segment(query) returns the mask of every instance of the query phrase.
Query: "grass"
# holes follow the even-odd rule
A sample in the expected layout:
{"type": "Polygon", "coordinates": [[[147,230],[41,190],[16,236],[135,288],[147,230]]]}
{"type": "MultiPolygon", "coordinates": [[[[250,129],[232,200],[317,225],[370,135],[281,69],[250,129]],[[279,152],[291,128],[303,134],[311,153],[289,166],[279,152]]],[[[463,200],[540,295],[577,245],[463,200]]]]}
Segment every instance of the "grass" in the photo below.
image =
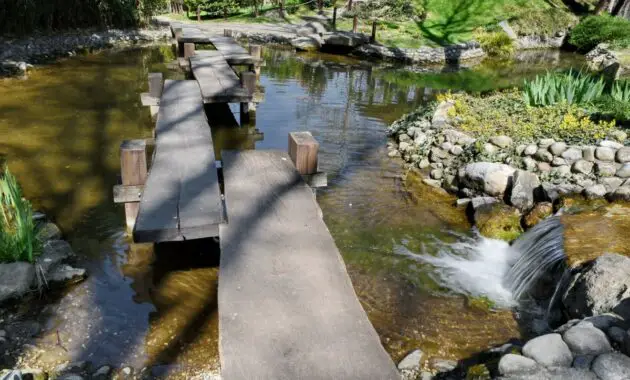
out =
{"type": "Polygon", "coordinates": [[[7,262],[24,261],[33,262],[41,249],[41,244],[36,237],[36,231],[32,216],[32,208],[30,203],[22,197],[22,192],[15,178],[6,167],[0,179],[0,262],[7,262]]]}
{"type": "MultiPolygon", "coordinates": [[[[412,0],[425,10],[425,16],[423,20],[412,20],[397,22],[384,22],[380,25],[377,36],[378,41],[387,46],[406,48],[417,48],[423,46],[440,46],[473,40],[473,32],[480,27],[493,27],[502,20],[516,20],[524,15],[537,14],[545,14],[544,10],[553,9],[557,13],[567,12],[565,6],[560,1],[542,0],[412,0]]],[[[258,23],[291,23],[296,24],[303,21],[302,17],[315,15],[316,12],[305,7],[300,7],[295,13],[287,15],[285,20],[278,17],[269,17],[263,8],[260,18],[254,18],[252,8],[242,8],[238,14],[230,16],[227,21],[258,23]]],[[[337,20],[337,30],[352,30],[352,19],[339,16],[337,20]]],[[[359,21],[359,31],[366,34],[371,34],[371,22],[359,21]]],[[[186,19],[185,15],[170,15],[177,20],[186,19]]],[[[325,9],[326,14],[331,17],[332,9],[325,9]]],[[[191,12],[191,18],[197,17],[191,12]]]]}

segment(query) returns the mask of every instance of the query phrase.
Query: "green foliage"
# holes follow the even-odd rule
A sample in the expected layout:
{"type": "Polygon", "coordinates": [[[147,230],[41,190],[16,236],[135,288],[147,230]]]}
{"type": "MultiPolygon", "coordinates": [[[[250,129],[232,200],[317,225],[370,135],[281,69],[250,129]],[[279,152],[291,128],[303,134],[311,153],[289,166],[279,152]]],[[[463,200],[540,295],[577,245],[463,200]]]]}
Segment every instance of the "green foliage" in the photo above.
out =
{"type": "Polygon", "coordinates": [[[613,85],[611,91],[611,95],[614,100],[621,102],[630,102],[630,80],[626,80],[624,81],[616,81],[613,85]]]}
{"type": "Polygon", "coordinates": [[[605,89],[605,83],[603,77],[598,80],[587,74],[571,72],[560,74],[548,72],[543,76],[537,76],[533,81],[525,81],[524,90],[524,98],[526,103],[531,106],[546,106],[559,103],[576,104],[582,104],[593,101],[601,97],[605,89]]]}
{"type": "Polygon", "coordinates": [[[104,27],[117,27],[124,28],[137,26],[142,20],[147,20],[157,12],[161,11],[166,6],[166,0],[15,0],[3,0],[0,5],[0,33],[24,34],[39,30],[59,30],[77,28],[104,27]]]}
{"type": "Polygon", "coordinates": [[[522,10],[515,8],[514,17],[510,20],[510,24],[517,34],[524,35],[553,36],[560,32],[566,32],[568,29],[577,24],[578,20],[577,16],[562,8],[551,7],[553,8],[530,8],[522,10]]]}
{"type": "Polygon", "coordinates": [[[466,380],[489,380],[492,378],[490,372],[487,367],[483,364],[478,364],[468,368],[466,375],[466,380]]]}
{"type": "Polygon", "coordinates": [[[419,17],[423,14],[424,10],[420,2],[413,2],[406,0],[370,0],[361,3],[357,3],[357,12],[359,17],[363,19],[396,20],[413,19],[419,17]]]}
{"type": "Polygon", "coordinates": [[[586,52],[591,50],[600,43],[609,43],[618,47],[626,47],[630,46],[630,21],[619,17],[615,17],[608,15],[600,15],[596,16],[590,16],[586,18],[581,22],[572,30],[569,42],[573,45],[577,47],[579,51],[586,52]]]}
{"type": "Polygon", "coordinates": [[[5,262],[24,261],[33,262],[35,258],[41,251],[41,244],[36,237],[36,232],[32,216],[32,208],[29,202],[22,197],[22,193],[15,177],[5,168],[4,172],[0,178],[0,261],[5,262]]]}
{"type": "Polygon", "coordinates": [[[525,103],[521,91],[515,90],[504,92],[497,92],[485,97],[480,97],[462,94],[448,95],[448,98],[455,101],[455,105],[448,114],[455,121],[455,125],[462,130],[471,134],[481,141],[488,140],[491,136],[508,135],[516,141],[525,143],[544,138],[551,138],[569,143],[594,144],[609,135],[616,127],[615,121],[595,121],[591,119],[589,111],[574,104],[560,103],[545,107],[530,107],[525,103]]]}
{"type": "Polygon", "coordinates": [[[630,126],[630,102],[617,100],[611,96],[604,96],[588,106],[591,113],[603,119],[615,119],[618,123],[627,127],[630,126]]]}
{"type": "Polygon", "coordinates": [[[484,51],[490,56],[504,58],[508,58],[512,56],[516,49],[514,42],[506,33],[502,31],[490,32],[483,29],[477,29],[474,34],[475,39],[478,41],[484,51]]]}

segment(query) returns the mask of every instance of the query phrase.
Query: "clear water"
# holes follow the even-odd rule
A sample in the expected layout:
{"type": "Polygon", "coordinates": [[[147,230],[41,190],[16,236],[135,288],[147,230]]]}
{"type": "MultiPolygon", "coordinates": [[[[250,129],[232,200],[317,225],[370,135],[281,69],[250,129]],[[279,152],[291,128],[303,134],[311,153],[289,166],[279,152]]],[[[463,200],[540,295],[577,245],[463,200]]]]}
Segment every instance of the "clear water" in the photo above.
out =
{"type": "MultiPolygon", "coordinates": [[[[0,327],[26,320],[38,320],[43,330],[22,347],[1,358],[5,365],[21,362],[49,369],[63,361],[89,360],[95,365],[131,366],[158,374],[187,378],[199,372],[212,373],[218,370],[216,290],[218,251],[213,243],[183,247],[179,245],[154,247],[131,244],[125,236],[123,210],[112,202],[111,190],[119,173],[118,147],[123,139],[150,137],[152,124],[147,109],[140,106],[139,93],[146,90],[146,76],[149,71],[163,71],[167,78],[183,78],[181,73],[169,72],[165,63],[174,58],[168,46],[78,57],[37,69],[28,80],[0,80],[0,150],[25,189],[26,196],[59,224],[91,276],[66,292],[48,293],[41,301],[14,305],[0,327]]],[[[330,186],[317,194],[325,219],[342,253],[358,295],[386,348],[395,360],[417,346],[432,356],[460,358],[518,335],[518,327],[509,311],[492,312],[471,307],[465,297],[455,296],[437,282],[433,265],[397,253],[404,249],[419,253],[423,244],[439,259],[439,248],[429,244],[437,239],[454,242],[452,233],[467,234],[470,228],[462,210],[452,207],[453,198],[431,191],[413,178],[401,179],[401,162],[387,158],[385,127],[397,118],[434,98],[437,92],[449,90],[484,91],[496,87],[511,87],[549,67],[565,68],[582,65],[580,60],[570,54],[507,64],[488,63],[473,69],[454,72],[450,68],[414,69],[369,64],[341,57],[316,54],[297,55],[287,51],[268,49],[261,82],[266,90],[266,100],[258,109],[257,126],[264,134],[264,141],[244,143],[243,148],[286,149],[288,131],[311,130],[321,145],[321,169],[328,172],[330,186]]]]}

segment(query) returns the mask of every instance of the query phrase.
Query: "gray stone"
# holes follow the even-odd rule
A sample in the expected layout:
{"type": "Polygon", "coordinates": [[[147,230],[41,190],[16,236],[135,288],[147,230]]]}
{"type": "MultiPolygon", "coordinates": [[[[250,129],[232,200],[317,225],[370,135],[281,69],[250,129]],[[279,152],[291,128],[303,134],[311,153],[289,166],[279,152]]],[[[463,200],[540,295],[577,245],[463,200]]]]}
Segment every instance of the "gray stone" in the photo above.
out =
{"type": "Polygon", "coordinates": [[[601,147],[605,147],[610,148],[614,150],[617,150],[623,147],[623,144],[620,143],[616,141],[606,140],[604,140],[599,143],[600,148],[601,147]]]}
{"type": "Polygon", "coordinates": [[[593,199],[602,198],[607,194],[607,191],[605,186],[600,184],[598,184],[586,188],[584,191],[584,195],[589,199],[593,199]]]}
{"type": "Polygon", "coordinates": [[[549,151],[555,156],[559,156],[564,153],[567,149],[567,144],[563,142],[555,142],[549,147],[549,151]]]}
{"type": "Polygon", "coordinates": [[[501,380],[600,380],[592,372],[574,368],[555,367],[551,368],[538,367],[538,368],[529,372],[512,374],[500,377],[501,380]]]}
{"type": "Polygon", "coordinates": [[[459,183],[463,186],[480,191],[492,196],[502,196],[505,192],[508,186],[510,180],[515,171],[515,169],[508,165],[488,162],[476,162],[467,165],[459,170],[459,183]]]}
{"type": "Polygon", "coordinates": [[[619,130],[615,130],[610,133],[610,137],[616,141],[622,143],[624,143],[628,136],[626,132],[619,130]]]}
{"type": "Polygon", "coordinates": [[[551,165],[549,163],[545,162],[539,162],[537,165],[538,170],[542,172],[550,172],[552,169],[551,165]]]}
{"type": "Polygon", "coordinates": [[[530,144],[532,145],[528,145],[524,150],[523,154],[529,156],[531,156],[535,154],[538,150],[538,146],[534,144],[530,144]]]}
{"type": "Polygon", "coordinates": [[[603,177],[609,177],[614,176],[617,171],[616,165],[614,163],[606,162],[596,162],[595,165],[595,171],[598,176],[603,177]]]}
{"type": "Polygon", "coordinates": [[[441,188],[442,183],[440,180],[428,179],[424,179],[423,182],[425,184],[432,187],[437,188],[441,188]]]}
{"type": "Polygon", "coordinates": [[[420,132],[416,132],[415,134],[413,143],[417,146],[421,146],[426,143],[427,139],[427,135],[424,133],[420,132]]]}
{"type": "Polygon", "coordinates": [[[398,150],[391,150],[390,152],[389,150],[388,157],[392,158],[399,157],[400,157],[401,154],[400,153],[398,150]]]}
{"type": "MultiPolygon", "coordinates": [[[[399,151],[404,152],[406,152],[410,145],[409,143],[405,141],[401,141],[398,147],[399,151]]],[[[405,134],[404,136],[406,136],[405,134]]]]}
{"type": "Polygon", "coordinates": [[[569,148],[561,154],[561,157],[568,161],[569,162],[574,162],[583,158],[583,154],[582,150],[576,148],[570,147],[572,148],[569,148]]]}
{"type": "Polygon", "coordinates": [[[453,144],[447,141],[443,142],[440,147],[445,151],[450,151],[452,149],[453,145],[453,144]]]}
{"type": "Polygon", "coordinates": [[[511,354],[507,354],[500,359],[498,366],[499,373],[503,375],[511,374],[515,373],[528,372],[537,368],[538,366],[537,362],[529,358],[519,355],[511,354]]]}
{"type": "Polygon", "coordinates": [[[112,370],[110,366],[105,365],[100,367],[92,374],[92,378],[95,380],[103,380],[107,379],[112,370]]]}
{"type": "Polygon", "coordinates": [[[574,358],[573,365],[573,367],[577,369],[589,370],[592,363],[595,357],[594,355],[579,355],[574,358]]]}
{"type": "Polygon", "coordinates": [[[454,145],[449,151],[452,155],[457,156],[461,155],[463,153],[463,149],[462,147],[458,145],[454,145]]]}
{"type": "Polygon", "coordinates": [[[621,163],[625,163],[630,162],[630,147],[623,147],[618,150],[616,154],[616,158],[617,162],[621,163]]]}
{"type": "Polygon", "coordinates": [[[0,303],[4,302],[10,299],[19,298],[29,291],[34,284],[35,278],[35,270],[32,264],[24,262],[16,262],[14,263],[4,263],[0,264],[0,303]]]}
{"type": "Polygon", "coordinates": [[[520,156],[524,155],[524,152],[527,146],[525,144],[521,144],[516,147],[516,154],[520,156]]]}
{"type": "Polygon", "coordinates": [[[456,206],[459,207],[464,207],[468,206],[471,202],[472,201],[471,198],[460,198],[456,200],[456,206]]]}
{"type": "Polygon", "coordinates": [[[574,355],[599,355],[605,353],[611,352],[612,348],[605,333],[594,327],[587,327],[578,325],[571,328],[562,335],[565,342],[574,355]]]}
{"type": "Polygon", "coordinates": [[[623,180],[619,178],[615,177],[610,177],[606,178],[601,178],[600,183],[604,185],[606,189],[607,193],[612,193],[616,191],[621,185],[623,182],[623,180]]]}
{"type": "Polygon", "coordinates": [[[542,193],[542,197],[537,200],[544,201],[554,202],[561,197],[559,196],[561,195],[557,186],[553,184],[546,182],[541,185],[542,190],[541,195],[542,193]]]}
{"type": "Polygon", "coordinates": [[[368,42],[368,37],[360,33],[345,32],[339,31],[329,32],[323,34],[324,44],[328,46],[336,47],[349,48],[355,48],[368,42]]]}
{"type": "Polygon", "coordinates": [[[546,149],[541,148],[535,153],[534,158],[535,158],[539,161],[551,163],[553,159],[553,155],[546,149]]]}
{"type": "Polygon", "coordinates": [[[42,253],[36,260],[36,262],[46,276],[50,269],[70,258],[74,257],[74,253],[69,243],[63,240],[51,240],[44,243],[42,253]]]}
{"type": "Polygon", "coordinates": [[[568,314],[573,317],[580,318],[586,316],[597,315],[610,312],[614,312],[624,318],[630,317],[622,315],[615,309],[624,300],[630,297],[630,258],[619,254],[605,253],[597,258],[587,269],[574,275],[570,282],[570,286],[563,295],[562,302],[568,314]]]}
{"type": "Polygon", "coordinates": [[[591,162],[584,160],[578,160],[573,164],[572,169],[573,172],[576,173],[588,175],[592,173],[594,164],[591,162]]]}
{"type": "Polygon", "coordinates": [[[495,145],[501,148],[507,148],[512,145],[513,141],[509,136],[502,135],[500,136],[494,136],[490,138],[490,142],[495,145]]]}
{"type": "Polygon", "coordinates": [[[422,371],[420,375],[420,379],[418,380],[433,380],[434,378],[433,374],[432,373],[427,371],[422,371]]]}
{"type": "Polygon", "coordinates": [[[420,169],[424,169],[430,166],[431,163],[430,162],[428,159],[423,159],[418,162],[418,166],[420,169]]]}
{"type": "Polygon", "coordinates": [[[321,35],[327,32],[328,31],[325,25],[320,22],[316,21],[310,21],[303,25],[303,28],[305,28],[309,29],[310,33],[308,34],[317,34],[321,35]]]}
{"type": "Polygon", "coordinates": [[[552,169],[552,174],[554,174],[561,177],[569,177],[571,174],[571,167],[568,165],[561,165],[563,166],[559,166],[552,169]]]}
{"type": "Polygon", "coordinates": [[[486,143],[483,145],[483,149],[484,153],[491,155],[496,153],[497,152],[499,148],[495,145],[490,143],[486,143]]]}
{"type": "Polygon", "coordinates": [[[602,380],[628,380],[630,376],[630,359],[629,357],[619,353],[609,353],[598,356],[594,361],[591,368],[594,373],[602,380]]]}
{"type": "Polygon", "coordinates": [[[626,325],[624,321],[620,316],[610,313],[597,315],[585,318],[579,323],[588,323],[597,328],[603,331],[609,330],[608,329],[613,326],[621,326],[626,325]]]}
{"type": "Polygon", "coordinates": [[[615,190],[614,193],[613,193],[609,195],[609,199],[612,201],[630,201],[630,186],[626,186],[624,185],[615,190]]]}
{"type": "Polygon", "coordinates": [[[495,198],[491,197],[474,197],[476,198],[472,198],[470,203],[473,210],[477,210],[480,207],[485,205],[497,203],[499,201],[495,198]]]}
{"type": "Polygon", "coordinates": [[[552,334],[542,335],[527,342],[523,348],[523,355],[536,361],[536,362],[545,366],[552,366],[567,367],[571,366],[573,359],[572,353],[567,345],[559,334],[553,333],[552,334]]]}
{"type": "Polygon", "coordinates": [[[49,240],[58,240],[62,238],[62,233],[58,226],[51,222],[47,222],[38,227],[37,232],[37,239],[42,242],[45,242],[49,240]]]}
{"type": "Polygon", "coordinates": [[[433,115],[432,120],[432,126],[439,129],[445,127],[449,125],[449,118],[448,113],[454,106],[454,102],[448,101],[444,101],[438,105],[433,115]]]}
{"type": "Polygon", "coordinates": [[[464,133],[460,131],[452,129],[444,129],[442,132],[446,139],[446,140],[454,144],[463,145],[468,145],[476,141],[475,139],[464,133]]]}
{"type": "Polygon", "coordinates": [[[46,279],[49,284],[61,284],[72,283],[80,281],[86,277],[86,270],[81,268],[75,268],[68,265],[60,265],[53,268],[48,274],[46,279]]]}
{"type": "Polygon", "coordinates": [[[560,157],[554,157],[552,161],[552,166],[556,167],[560,166],[564,166],[567,165],[567,161],[564,159],[560,157]]]}
{"type": "Polygon", "coordinates": [[[587,146],[582,149],[583,157],[583,159],[590,162],[594,162],[595,160],[595,155],[596,147],[591,146],[587,146]]]}
{"type": "Polygon", "coordinates": [[[512,188],[510,196],[510,203],[517,208],[521,210],[525,210],[531,208],[534,204],[534,191],[540,186],[540,182],[536,174],[522,170],[518,170],[514,172],[512,179],[512,188]]]}
{"type": "Polygon", "coordinates": [[[554,143],[556,141],[553,139],[541,139],[538,144],[538,145],[540,148],[544,148],[546,149],[554,143]]]}
{"type": "Polygon", "coordinates": [[[430,166],[431,169],[442,169],[444,168],[444,164],[440,162],[435,162],[437,163],[431,163],[430,166]]]}
{"type": "Polygon", "coordinates": [[[23,376],[22,377],[22,372],[19,370],[7,370],[0,372],[0,380],[22,380],[23,376]]]}
{"type": "Polygon", "coordinates": [[[615,175],[618,177],[623,178],[630,178],[630,163],[625,163],[627,164],[624,164],[617,170],[615,175]]]}
{"type": "Polygon", "coordinates": [[[452,360],[438,359],[432,359],[430,362],[431,367],[432,367],[439,373],[448,372],[453,371],[456,367],[457,369],[457,361],[452,360]]]}
{"type": "Polygon", "coordinates": [[[432,162],[440,162],[445,159],[448,158],[448,153],[443,150],[439,148],[431,148],[429,156],[429,160],[432,162]]]}
{"type": "Polygon", "coordinates": [[[614,149],[607,147],[597,147],[595,153],[595,158],[602,161],[606,161],[611,162],[615,160],[616,151],[614,149]]]}
{"type": "Polygon", "coordinates": [[[66,374],[64,374],[56,378],[58,380],[82,380],[84,379],[81,375],[70,373],[66,374]]]}
{"type": "Polygon", "coordinates": [[[628,334],[625,330],[617,326],[613,326],[608,329],[607,334],[611,341],[616,344],[619,345],[623,344],[627,338],[628,334]]]}
{"type": "Polygon", "coordinates": [[[316,51],[320,49],[322,45],[321,37],[317,36],[302,36],[304,37],[299,37],[291,40],[290,42],[293,47],[297,50],[304,51],[316,51]]]}
{"type": "Polygon", "coordinates": [[[443,175],[444,174],[442,169],[433,169],[430,174],[431,178],[437,180],[442,179],[443,175]]]}
{"type": "Polygon", "coordinates": [[[422,351],[418,349],[412,352],[399,362],[397,366],[399,370],[419,370],[420,366],[423,355],[422,351]]]}
{"type": "Polygon", "coordinates": [[[537,161],[530,157],[526,157],[523,159],[523,163],[526,170],[533,171],[537,166],[537,161]]]}

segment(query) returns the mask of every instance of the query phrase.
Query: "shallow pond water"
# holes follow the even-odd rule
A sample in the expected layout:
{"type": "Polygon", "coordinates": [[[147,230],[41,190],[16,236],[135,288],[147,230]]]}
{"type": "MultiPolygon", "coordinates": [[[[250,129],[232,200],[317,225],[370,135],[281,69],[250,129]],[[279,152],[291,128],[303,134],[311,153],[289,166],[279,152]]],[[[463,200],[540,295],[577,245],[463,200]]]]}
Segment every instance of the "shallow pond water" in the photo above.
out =
{"type": "MultiPolygon", "coordinates": [[[[39,302],[11,306],[12,314],[0,324],[20,326],[27,320],[37,320],[41,328],[26,341],[32,344],[3,357],[5,364],[20,362],[47,369],[65,361],[89,361],[94,365],[132,366],[138,371],[146,368],[155,376],[189,377],[197,373],[218,372],[216,291],[219,253],[215,241],[204,241],[189,245],[134,245],[126,238],[122,208],[112,203],[111,188],[116,184],[119,171],[118,147],[123,139],[150,137],[152,124],[147,109],[140,106],[139,93],[146,90],[146,74],[151,71],[163,71],[167,78],[183,78],[183,74],[168,70],[165,64],[174,57],[167,46],[77,57],[35,70],[28,80],[0,80],[0,151],[36,206],[51,216],[61,227],[90,274],[87,280],[64,292],[48,294],[39,302]]],[[[241,141],[242,148],[285,149],[289,131],[310,130],[320,143],[320,169],[328,173],[330,187],[317,193],[326,222],[342,253],[358,295],[389,353],[397,361],[410,349],[421,348],[431,356],[460,359],[519,335],[518,327],[509,311],[491,311],[472,307],[464,297],[449,295],[432,280],[432,269],[395,253],[401,247],[419,252],[433,238],[448,239],[452,231],[466,233],[471,229],[462,210],[452,207],[453,199],[427,188],[412,176],[403,181],[401,162],[386,157],[386,125],[432,99],[441,91],[480,91],[519,85],[523,79],[549,68],[580,67],[580,58],[555,52],[523,57],[515,63],[485,63],[475,68],[409,68],[372,64],[342,57],[317,54],[296,55],[290,51],[268,49],[265,54],[267,64],[260,79],[267,99],[258,108],[256,127],[265,134],[263,141],[241,141]]]]}

